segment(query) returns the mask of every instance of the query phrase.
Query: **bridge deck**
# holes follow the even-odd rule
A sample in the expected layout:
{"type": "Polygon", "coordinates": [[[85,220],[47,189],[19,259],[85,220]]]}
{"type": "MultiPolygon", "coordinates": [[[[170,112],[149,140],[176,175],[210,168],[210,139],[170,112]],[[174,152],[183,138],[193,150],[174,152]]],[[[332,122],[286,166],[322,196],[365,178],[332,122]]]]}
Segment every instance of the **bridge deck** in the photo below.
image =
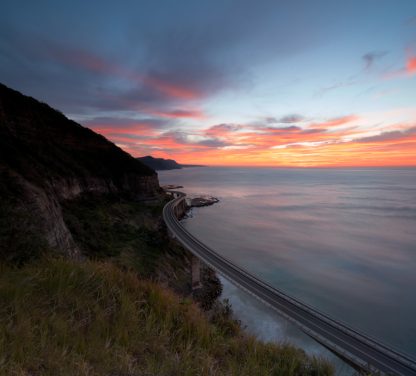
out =
{"type": "Polygon", "coordinates": [[[177,197],[164,206],[163,217],[168,228],[185,248],[232,282],[250,293],[277,311],[300,328],[307,334],[324,345],[336,354],[346,359],[360,369],[368,371],[376,371],[386,374],[412,376],[416,376],[416,361],[409,356],[398,352],[332,318],[276,289],[247,272],[208,247],[186,231],[175,216],[175,206],[180,204],[186,195],[180,192],[173,192],[177,197]]]}

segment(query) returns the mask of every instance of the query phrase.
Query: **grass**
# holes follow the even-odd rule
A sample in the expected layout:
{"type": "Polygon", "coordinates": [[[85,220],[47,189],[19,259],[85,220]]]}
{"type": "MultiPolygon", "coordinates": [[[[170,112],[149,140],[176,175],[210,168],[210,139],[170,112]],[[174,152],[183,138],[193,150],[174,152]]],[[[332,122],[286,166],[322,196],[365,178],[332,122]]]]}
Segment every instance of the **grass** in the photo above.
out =
{"type": "Polygon", "coordinates": [[[103,375],[116,376],[139,375],[328,375],[333,373],[332,367],[325,361],[307,356],[303,351],[287,345],[267,344],[260,342],[237,329],[231,332],[224,322],[227,318],[221,317],[222,326],[210,322],[195,304],[156,284],[137,277],[137,273],[123,270],[109,262],[88,261],[80,263],[60,259],[38,260],[19,268],[4,265],[0,266],[0,375],[103,375]]]}
{"type": "Polygon", "coordinates": [[[145,203],[125,200],[109,196],[83,196],[78,199],[69,201],[63,203],[64,220],[74,239],[84,255],[93,260],[106,260],[127,269],[132,269],[143,277],[161,282],[168,285],[176,291],[186,295],[191,292],[191,282],[189,254],[174,241],[169,238],[161,217],[162,208],[166,202],[163,196],[157,201],[145,203]]]}

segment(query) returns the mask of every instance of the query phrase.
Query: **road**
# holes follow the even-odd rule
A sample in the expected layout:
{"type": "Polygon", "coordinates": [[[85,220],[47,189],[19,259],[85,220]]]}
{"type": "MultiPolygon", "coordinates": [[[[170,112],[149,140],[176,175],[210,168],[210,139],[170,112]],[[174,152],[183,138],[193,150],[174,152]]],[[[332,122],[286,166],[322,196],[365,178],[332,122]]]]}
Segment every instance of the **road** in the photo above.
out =
{"type": "Polygon", "coordinates": [[[368,336],[334,319],[304,303],[267,284],[219,254],[198,240],[185,229],[175,216],[175,206],[179,205],[185,198],[184,192],[171,192],[176,198],[166,204],[163,210],[163,218],[170,232],[184,247],[234,284],[242,288],[274,309],[297,326],[308,335],[322,344],[336,354],[350,362],[358,369],[392,375],[416,376],[416,360],[387,346],[368,336]]]}

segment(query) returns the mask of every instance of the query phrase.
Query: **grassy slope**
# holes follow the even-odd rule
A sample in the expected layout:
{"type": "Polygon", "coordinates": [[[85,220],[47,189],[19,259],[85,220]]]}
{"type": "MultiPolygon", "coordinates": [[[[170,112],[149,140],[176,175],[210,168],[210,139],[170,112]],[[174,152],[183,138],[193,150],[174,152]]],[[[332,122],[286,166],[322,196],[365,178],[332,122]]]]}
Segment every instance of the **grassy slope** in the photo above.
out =
{"type": "Polygon", "coordinates": [[[0,284],[0,374],[5,375],[216,375],[324,375],[331,374],[331,367],[326,363],[306,356],[303,352],[292,347],[261,343],[237,330],[237,333],[227,334],[226,325],[216,325],[208,322],[205,315],[191,302],[149,281],[138,279],[136,273],[124,271],[112,264],[94,261],[80,263],[53,259],[29,264],[19,269],[1,265],[0,284]]]}
{"type": "Polygon", "coordinates": [[[162,195],[158,201],[144,203],[127,200],[121,200],[110,196],[90,197],[89,196],[63,203],[63,212],[65,221],[82,253],[90,259],[99,260],[110,260],[115,264],[124,268],[132,269],[141,276],[162,282],[180,292],[186,293],[191,287],[191,278],[189,272],[189,260],[184,250],[175,242],[170,239],[164,227],[161,217],[162,209],[167,200],[162,195]]]}
{"type": "Polygon", "coordinates": [[[122,263],[125,259],[126,266],[133,267],[142,274],[151,273],[156,266],[157,261],[166,247],[168,239],[164,237],[160,227],[162,209],[166,202],[161,196],[159,201],[147,203],[122,200],[109,196],[85,196],[78,199],[64,202],[63,207],[64,219],[76,242],[81,247],[83,255],[95,259],[111,259],[122,263]]]}

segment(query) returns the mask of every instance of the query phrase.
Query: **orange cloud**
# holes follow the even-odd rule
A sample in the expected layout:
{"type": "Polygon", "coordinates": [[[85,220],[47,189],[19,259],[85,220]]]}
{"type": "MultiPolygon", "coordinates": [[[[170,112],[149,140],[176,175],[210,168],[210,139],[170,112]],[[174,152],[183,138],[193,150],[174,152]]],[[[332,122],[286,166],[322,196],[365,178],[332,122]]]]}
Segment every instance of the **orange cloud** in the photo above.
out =
{"type": "Polygon", "coordinates": [[[349,116],[345,116],[331,119],[330,120],[314,124],[312,124],[313,127],[318,128],[324,128],[338,126],[346,124],[350,122],[355,121],[359,119],[359,117],[355,115],[347,115],[349,116]]]}
{"type": "Polygon", "coordinates": [[[218,124],[202,130],[186,131],[165,131],[153,128],[151,124],[141,123],[125,126],[92,127],[112,140],[125,150],[135,156],[140,156],[150,154],[157,157],[172,158],[184,163],[198,163],[212,165],[283,166],[334,166],[416,166],[416,126],[407,124],[392,124],[391,126],[375,127],[371,134],[368,128],[356,126],[353,122],[360,117],[356,115],[350,115],[319,122],[312,122],[304,127],[292,126],[277,128],[272,127],[235,124],[218,124]]]}
{"type": "Polygon", "coordinates": [[[416,74],[416,55],[412,54],[410,50],[407,50],[407,58],[405,64],[405,66],[400,69],[393,71],[389,72],[383,76],[387,79],[391,79],[409,76],[416,74]]]}
{"type": "Polygon", "coordinates": [[[407,73],[410,75],[412,75],[416,73],[416,56],[409,56],[407,60],[406,67],[407,73]]]}
{"type": "Polygon", "coordinates": [[[251,132],[243,133],[236,141],[241,142],[243,137],[244,142],[255,145],[255,147],[244,150],[229,150],[225,151],[217,150],[211,152],[207,151],[203,156],[195,153],[186,157],[201,163],[238,165],[299,166],[409,166],[416,166],[416,127],[410,127],[396,126],[402,131],[383,132],[375,136],[358,138],[354,140],[348,140],[349,134],[348,129],[335,132],[330,128],[331,134],[326,130],[308,134],[304,131],[293,130],[284,135],[259,134],[251,132]],[[276,144],[282,146],[276,148],[276,144]]]}

